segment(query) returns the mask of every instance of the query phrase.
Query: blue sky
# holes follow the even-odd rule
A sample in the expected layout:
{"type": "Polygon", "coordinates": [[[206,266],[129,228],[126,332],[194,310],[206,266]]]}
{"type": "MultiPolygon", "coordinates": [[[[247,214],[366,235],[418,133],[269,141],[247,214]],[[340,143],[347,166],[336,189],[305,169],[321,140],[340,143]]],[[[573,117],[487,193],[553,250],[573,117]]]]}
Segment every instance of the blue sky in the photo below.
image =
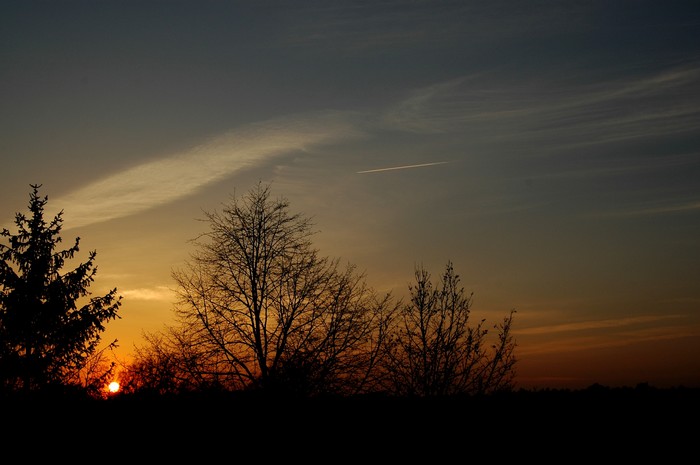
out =
{"type": "Polygon", "coordinates": [[[26,210],[31,183],[40,183],[53,211],[64,210],[66,240],[80,235],[84,251],[96,249],[99,270],[94,292],[116,286],[124,297],[121,320],[110,324],[106,338],[118,338],[125,357],[142,332],[156,330],[172,319],[171,270],[182,266],[192,249],[188,242],[207,227],[196,220],[261,181],[273,183],[273,194],[289,198],[292,210],[312,217],[319,232],[315,243],[322,253],[354,263],[377,290],[405,294],[416,264],[423,264],[437,277],[450,259],[468,292],[474,292],[474,315],[496,323],[514,308],[523,386],[586,386],[590,384],[700,384],[700,129],[700,5],[690,1],[372,1],[73,1],[39,2],[4,1],[0,18],[0,221],[12,230],[13,213],[26,210]]]}

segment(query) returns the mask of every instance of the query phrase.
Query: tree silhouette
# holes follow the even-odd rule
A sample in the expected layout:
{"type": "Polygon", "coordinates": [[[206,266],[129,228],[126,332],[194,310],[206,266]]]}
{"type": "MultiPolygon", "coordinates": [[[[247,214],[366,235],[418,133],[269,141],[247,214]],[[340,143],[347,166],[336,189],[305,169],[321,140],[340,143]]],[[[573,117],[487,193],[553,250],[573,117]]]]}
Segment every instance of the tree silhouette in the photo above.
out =
{"type": "MultiPolygon", "coordinates": [[[[135,394],[151,396],[161,396],[205,390],[204,384],[188,377],[186,358],[182,353],[174,348],[174,341],[178,340],[179,334],[169,327],[166,333],[144,333],[145,345],[135,346],[135,353],[130,361],[123,366],[119,373],[120,390],[122,394],[135,394]]],[[[189,347],[187,344],[182,347],[189,347]]]]}
{"type": "Polygon", "coordinates": [[[0,244],[0,388],[9,391],[38,391],[53,387],[74,386],[101,378],[92,372],[82,377],[77,374],[84,369],[91,371],[102,364],[93,359],[100,341],[105,322],[116,318],[122,299],[116,295],[116,288],[101,297],[91,297],[88,288],[93,281],[97,270],[95,263],[96,251],[91,251],[87,261],[78,265],[74,270],[61,274],[66,261],[72,259],[79,250],[80,238],[76,238],[74,245],[68,249],[56,251],[56,247],[61,242],[62,210],[47,224],[44,218],[44,209],[49,197],[39,197],[39,185],[32,184],[29,206],[29,216],[17,213],[14,220],[18,230],[14,235],[4,227],[0,235],[7,239],[8,244],[0,244]]]}
{"type": "Polygon", "coordinates": [[[187,386],[220,386],[228,390],[259,389],[310,395],[332,392],[354,393],[372,389],[373,373],[383,346],[387,324],[393,309],[388,295],[379,300],[352,264],[342,268],[338,261],[323,257],[312,246],[311,237],[314,233],[310,219],[289,211],[289,202],[283,198],[272,200],[270,186],[259,183],[244,198],[233,198],[220,212],[205,212],[210,231],[192,240],[198,248],[183,270],[172,272],[179,289],[179,300],[175,310],[180,325],[164,334],[166,349],[162,337],[150,336],[159,343],[143,350],[133,367],[143,369],[142,374],[154,373],[153,364],[179,360],[179,369],[172,376],[187,386]]]}
{"type": "Polygon", "coordinates": [[[484,319],[475,326],[470,326],[472,295],[466,295],[464,289],[459,286],[459,277],[454,271],[453,264],[448,262],[438,287],[433,287],[430,274],[421,266],[415,269],[415,283],[409,286],[410,302],[405,304],[391,331],[393,338],[386,360],[390,391],[401,396],[417,396],[421,397],[487,393],[511,388],[516,360],[514,356],[515,343],[510,333],[514,311],[509,314],[500,325],[494,326],[498,333],[498,341],[489,348],[486,339],[489,330],[483,328],[484,319]]]}

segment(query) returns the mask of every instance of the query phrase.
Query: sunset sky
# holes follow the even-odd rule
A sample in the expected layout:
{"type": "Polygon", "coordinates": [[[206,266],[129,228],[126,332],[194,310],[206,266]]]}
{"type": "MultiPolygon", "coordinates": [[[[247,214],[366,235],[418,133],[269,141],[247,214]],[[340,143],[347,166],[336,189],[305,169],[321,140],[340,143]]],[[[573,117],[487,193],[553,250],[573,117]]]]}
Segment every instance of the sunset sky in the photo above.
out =
{"type": "Polygon", "coordinates": [[[118,356],[126,359],[145,332],[157,331],[173,321],[172,270],[181,268],[193,249],[188,241],[208,228],[199,219],[261,181],[272,184],[272,195],[288,198],[292,211],[312,218],[318,232],[314,241],[321,254],[355,264],[377,291],[405,298],[416,265],[421,264],[437,279],[451,260],[467,293],[475,293],[472,318],[496,325],[514,308],[518,386],[578,388],[597,383],[608,385],[700,386],[700,1],[419,1],[111,1],[61,1],[5,0],[0,7],[0,224],[15,233],[14,213],[27,211],[31,184],[41,184],[51,214],[64,210],[63,249],[79,235],[83,262],[89,250],[97,250],[98,277],[90,289],[97,296],[116,286],[123,299],[119,320],[108,323],[103,340],[119,339],[118,356]]]}

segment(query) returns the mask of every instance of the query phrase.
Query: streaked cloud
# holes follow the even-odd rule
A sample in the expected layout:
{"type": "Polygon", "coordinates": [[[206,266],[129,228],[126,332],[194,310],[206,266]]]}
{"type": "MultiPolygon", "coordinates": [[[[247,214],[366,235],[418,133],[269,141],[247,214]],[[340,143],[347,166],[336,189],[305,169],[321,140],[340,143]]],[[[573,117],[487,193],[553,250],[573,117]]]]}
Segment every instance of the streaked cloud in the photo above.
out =
{"type": "Polygon", "coordinates": [[[655,326],[634,330],[617,332],[613,335],[586,335],[561,338],[535,344],[519,345],[519,356],[524,357],[538,354],[583,351],[622,347],[638,344],[645,344],[657,341],[673,340],[693,337],[697,337],[698,326],[671,325],[673,326],[655,326]]]}
{"type": "Polygon", "coordinates": [[[639,216],[656,215],[689,212],[700,210],[700,200],[696,201],[684,203],[669,204],[661,206],[634,208],[624,211],[611,212],[599,215],[597,216],[639,216]]]}
{"type": "Polygon", "coordinates": [[[80,188],[61,198],[57,198],[51,202],[64,210],[65,229],[101,222],[134,214],[191,195],[203,187],[276,156],[295,151],[302,151],[321,144],[331,143],[359,136],[360,132],[353,123],[351,113],[330,112],[289,116],[261,122],[235,129],[184,152],[173,156],[137,165],[80,188]]]}
{"type": "Polygon", "coordinates": [[[389,167],[360,171],[356,172],[359,174],[380,172],[396,170],[410,169],[415,168],[432,166],[445,164],[450,162],[443,161],[439,162],[434,162],[408,165],[389,167]]]}
{"type": "MultiPolygon", "coordinates": [[[[473,16],[472,8],[467,9],[459,2],[437,8],[430,2],[390,2],[353,2],[349,4],[334,2],[324,2],[308,5],[295,5],[293,10],[287,13],[296,20],[290,22],[291,27],[280,40],[281,44],[288,47],[307,47],[320,44],[326,46],[331,43],[335,49],[350,52],[375,52],[393,48],[401,49],[436,44],[444,44],[457,40],[473,28],[464,27],[464,20],[473,16]]],[[[479,20],[473,17],[473,27],[479,24],[479,20]]]]}
{"type": "Polygon", "coordinates": [[[172,301],[175,293],[169,288],[165,286],[158,286],[153,288],[145,288],[127,289],[119,292],[120,295],[127,299],[132,300],[161,301],[172,301]]]}
{"type": "Polygon", "coordinates": [[[449,131],[466,118],[473,117],[474,108],[459,104],[465,101],[458,96],[464,92],[463,84],[471,79],[461,77],[453,80],[438,83],[422,88],[414,90],[403,100],[398,102],[387,109],[382,117],[383,123],[389,127],[417,133],[440,133],[449,131]],[[450,106],[446,100],[452,100],[456,105],[450,106]]]}
{"type": "Polygon", "coordinates": [[[529,175],[529,179],[555,179],[594,178],[610,176],[644,175],[657,173],[661,170],[690,170],[700,167],[700,157],[695,153],[683,153],[648,158],[629,156],[610,157],[609,159],[601,159],[593,167],[583,164],[568,164],[566,168],[552,171],[545,171],[535,174],[529,175]]]}
{"type": "Polygon", "coordinates": [[[536,31],[538,35],[546,36],[564,30],[587,29],[592,26],[583,18],[600,16],[596,6],[588,4],[583,6],[567,2],[563,5],[549,5],[545,8],[515,8],[508,2],[494,0],[486,2],[442,1],[437,5],[431,1],[417,1],[390,0],[381,2],[371,1],[343,2],[328,1],[294,4],[293,8],[288,9],[285,16],[293,18],[281,42],[286,46],[333,46],[334,51],[373,53],[386,53],[386,49],[409,49],[460,46],[469,49],[473,44],[482,46],[496,40],[500,45],[505,40],[511,40],[536,31]]]}
{"type": "Polygon", "coordinates": [[[521,329],[517,331],[517,335],[536,335],[575,331],[579,331],[600,329],[618,327],[657,322],[658,321],[678,318],[682,315],[649,315],[643,316],[625,318],[589,321],[565,324],[544,326],[521,329]]]}
{"type": "Polygon", "coordinates": [[[633,139],[694,132],[700,123],[699,97],[693,90],[700,76],[700,67],[690,66],[676,69],[669,69],[644,76],[634,76],[599,81],[594,84],[577,83],[574,70],[570,71],[571,76],[555,76],[541,75],[525,81],[508,81],[485,72],[438,83],[415,90],[404,99],[387,109],[383,116],[384,123],[389,127],[417,133],[433,133],[470,131],[470,137],[502,143],[515,140],[542,141],[541,149],[596,145],[633,139]]]}

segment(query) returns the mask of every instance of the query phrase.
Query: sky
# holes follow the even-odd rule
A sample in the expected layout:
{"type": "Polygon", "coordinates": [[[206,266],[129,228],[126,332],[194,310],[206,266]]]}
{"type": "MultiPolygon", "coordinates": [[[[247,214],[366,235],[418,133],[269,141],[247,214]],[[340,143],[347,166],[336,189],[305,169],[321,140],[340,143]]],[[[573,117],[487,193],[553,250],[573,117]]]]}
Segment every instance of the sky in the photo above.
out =
{"type": "Polygon", "coordinates": [[[317,231],[313,244],[322,254],[355,265],[375,291],[405,298],[419,264],[437,280],[450,260],[466,292],[473,293],[472,321],[494,325],[515,309],[516,383],[521,388],[584,388],[595,383],[611,386],[700,386],[700,4],[696,1],[487,1],[210,1],[65,1],[3,0],[0,12],[0,223],[15,233],[14,214],[27,211],[31,184],[41,184],[40,194],[48,195],[47,216],[63,210],[63,245],[80,236],[79,261],[96,249],[97,275],[90,292],[100,296],[115,286],[123,297],[119,320],[109,322],[102,341],[118,340],[117,357],[126,361],[147,334],[174,322],[173,270],[182,268],[194,249],[190,240],[207,230],[203,212],[217,210],[261,181],[270,184],[273,196],[287,198],[291,211],[311,218],[317,231]]]}

